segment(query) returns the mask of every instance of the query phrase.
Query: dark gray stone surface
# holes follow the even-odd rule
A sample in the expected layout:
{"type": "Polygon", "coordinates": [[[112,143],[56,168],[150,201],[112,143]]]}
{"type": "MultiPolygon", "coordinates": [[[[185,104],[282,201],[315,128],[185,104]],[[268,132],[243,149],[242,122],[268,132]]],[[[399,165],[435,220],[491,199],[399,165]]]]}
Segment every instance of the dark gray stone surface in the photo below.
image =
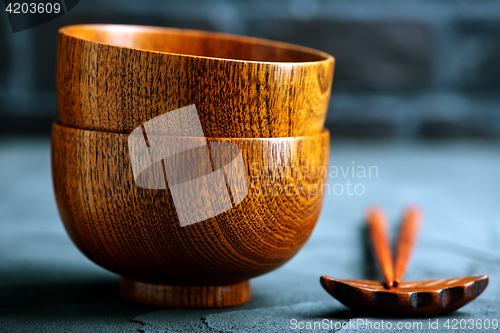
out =
{"type": "MultiPolygon", "coordinates": [[[[500,308],[498,304],[500,268],[500,210],[498,204],[500,196],[500,148],[496,143],[456,142],[452,143],[332,142],[330,166],[339,168],[338,178],[333,171],[329,180],[330,190],[316,228],[308,243],[288,264],[270,273],[252,280],[253,299],[241,307],[211,310],[166,309],[136,304],[120,299],[117,288],[118,277],[98,267],[86,259],[69,240],[59,219],[52,194],[48,139],[8,138],[0,142],[0,332],[274,332],[293,331],[289,320],[295,319],[306,324],[327,320],[334,327],[350,320],[368,320],[373,324],[382,322],[394,324],[394,328],[381,331],[394,332],[437,331],[428,329],[429,318],[367,318],[348,310],[328,295],[319,285],[319,277],[323,274],[339,278],[379,278],[363,238],[363,212],[369,204],[378,204],[386,209],[394,234],[403,206],[408,203],[418,203],[424,211],[425,219],[420,239],[405,280],[448,278],[458,276],[489,274],[491,284],[477,300],[449,316],[430,319],[439,323],[442,332],[447,319],[500,319],[500,308]],[[353,177],[349,170],[344,178],[341,171],[353,166],[372,167],[372,178],[353,177]],[[422,328],[396,330],[398,322],[414,324],[422,323],[422,328]],[[358,183],[358,194],[364,189],[363,195],[354,195],[354,187],[358,183]]],[[[341,331],[367,331],[363,325],[351,326],[341,331]]],[[[304,331],[330,331],[318,328],[304,331]]]]}

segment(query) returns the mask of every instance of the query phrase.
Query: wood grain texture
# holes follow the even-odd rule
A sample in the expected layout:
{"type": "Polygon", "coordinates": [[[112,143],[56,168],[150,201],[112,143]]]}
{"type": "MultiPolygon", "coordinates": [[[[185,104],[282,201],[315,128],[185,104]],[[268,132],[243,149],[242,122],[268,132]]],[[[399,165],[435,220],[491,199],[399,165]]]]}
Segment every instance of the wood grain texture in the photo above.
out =
{"type": "Polygon", "coordinates": [[[61,28],[59,32],[56,83],[59,120],[63,124],[77,128],[128,133],[149,119],[173,110],[194,104],[198,109],[206,137],[290,137],[320,133],[324,125],[329,100],[334,68],[334,58],[328,54],[307,48],[260,39],[225,34],[167,28],[105,25],[79,25],[61,28]]]}
{"type": "Polygon", "coordinates": [[[401,282],[410,260],[411,255],[415,247],[417,238],[421,225],[421,212],[419,208],[415,207],[408,207],[405,211],[402,223],[400,229],[396,249],[396,255],[394,267],[394,281],[393,285],[396,286],[401,282]]]}
{"type": "Polygon", "coordinates": [[[215,308],[242,305],[251,299],[251,289],[250,282],[247,280],[238,283],[225,285],[170,285],[150,283],[130,280],[122,277],[120,283],[120,293],[123,298],[136,302],[152,305],[182,308],[215,308]]]}
{"type": "Polygon", "coordinates": [[[326,130],[319,134],[306,137],[263,139],[209,139],[209,142],[230,142],[236,144],[242,151],[249,191],[248,196],[236,207],[222,214],[204,221],[184,227],[180,226],[169,190],[146,190],[135,185],[129,156],[128,135],[76,129],[54,123],[52,130],[52,169],[56,200],[61,217],[68,233],[80,250],[95,263],[130,280],[169,285],[218,285],[239,283],[277,268],[291,258],[303,245],[311,234],[319,215],[323,200],[323,191],[319,190],[326,181],[329,149],[329,134],[326,130]],[[288,193],[270,190],[288,186],[288,193]]]}
{"type": "Polygon", "coordinates": [[[392,253],[388,233],[388,226],[387,219],[384,212],[378,207],[370,207],[366,213],[366,219],[368,230],[369,238],[371,242],[372,252],[380,272],[383,276],[386,288],[392,287],[394,279],[394,274],[392,253]]]}
{"type": "Polygon", "coordinates": [[[484,291],[488,284],[488,276],[483,276],[412,282],[401,282],[397,288],[392,288],[388,291],[381,282],[366,280],[343,280],[322,276],[319,281],[325,290],[343,304],[353,310],[392,316],[396,315],[413,316],[432,316],[445,314],[457,310],[476,298],[484,291]]]}

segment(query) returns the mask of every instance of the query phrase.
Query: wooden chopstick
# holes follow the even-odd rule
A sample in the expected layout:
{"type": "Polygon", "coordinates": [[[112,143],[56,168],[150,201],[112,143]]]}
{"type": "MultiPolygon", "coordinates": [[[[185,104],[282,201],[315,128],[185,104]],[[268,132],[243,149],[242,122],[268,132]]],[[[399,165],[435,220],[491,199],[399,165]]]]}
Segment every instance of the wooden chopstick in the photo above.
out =
{"type": "Polygon", "coordinates": [[[402,279],[404,275],[414,248],[421,225],[421,213],[419,208],[410,205],[405,211],[403,221],[399,233],[397,245],[393,285],[397,286],[402,279]]]}
{"type": "Polygon", "coordinates": [[[380,271],[384,279],[385,284],[384,287],[388,289],[392,287],[394,279],[392,255],[389,238],[388,237],[388,225],[386,217],[382,209],[375,207],[370,207],[367,211],[366,216],[368,231],[372,247],[372,251],[380,271]]]}

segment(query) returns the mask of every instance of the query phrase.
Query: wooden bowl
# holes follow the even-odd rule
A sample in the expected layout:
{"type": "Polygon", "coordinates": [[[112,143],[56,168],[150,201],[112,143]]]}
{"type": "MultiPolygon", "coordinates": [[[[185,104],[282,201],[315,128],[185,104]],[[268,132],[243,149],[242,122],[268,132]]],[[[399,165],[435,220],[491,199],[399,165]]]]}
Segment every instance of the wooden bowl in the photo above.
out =
{"type": "MultiPolygon", "coordinates": [[[[214,151],[218,144],[228,144],[236,148],[243,162],[243,168],[231,170],[225,167],[225,179],[232,194],[232,209],[202,221],[182,226],[171,183],[169,166],[176,161],[165,159],[160,162],[168,179],[168,189],[146,189],[147,185],[139,185],[135,176],[133,152],[137,147],[130,135],[77,129],[54,123],[52,130],[52,174],[58,208],[67,232],[80,250],[90,259],[99,265],[122,276],[121,293],[124,298],[148,304],[181,307],[218,307],[242,304],[250,300],[250,286],[248,279],[268,272],[284,264],[303,246],[313,230],[322,206],[327,173],[329,149],[329,133],[325,130],[318,134],[304,137],[263,139],[243,138],[208,138],[212,157],[209,161],[217,170],[219,163],[214,151]],[[233,178],[242,174],[244,181],[237,184],[230,183],[233,178]],[[246,196],[238,196],[246,186],[246,196]]],[[[212,186],[200,190],[184,202],[195,201],[207,192],[215,198],[219,198],[217,190],[212,186]]],[[[167,139],[188,146],[201,138],[177,137],[167,139]]],[[[185,152],[183,161],[195,160],[200,152],[193,149],[185,152]]],[[[188,176],[201,166],[192,167],[183,163],[188,176]]],[[[150,147],[158,138],[148,136],[150,147]]]]}
{"type": "Polygon", "coordinates": [[[198,111],[206,137],[260,137],[264,138],[302,136],[321,132],[325,122],[334,70],[334,58],[326,53],[303,47],[261,39],[217,33],[156,27],[109,25],[76,25],[60,28],[59,33],[56,84],[59,120],[61,124],[78,128],[113,132],[128,133],[147,120],[176,109],[194,104],[198,111]]]}

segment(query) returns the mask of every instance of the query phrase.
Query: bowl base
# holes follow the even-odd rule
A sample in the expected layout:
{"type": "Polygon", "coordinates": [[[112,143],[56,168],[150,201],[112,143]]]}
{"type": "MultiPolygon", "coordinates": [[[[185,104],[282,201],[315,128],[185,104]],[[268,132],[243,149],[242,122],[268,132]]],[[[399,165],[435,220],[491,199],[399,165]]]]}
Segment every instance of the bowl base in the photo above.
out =
{"type": "Polygon", "coordinates": [[[234,284],[218,285],[169,285],[143,282],[137,281],[122,277],[120,283],[120,293],[123,298],[128,300],[151,305],[182,308],[214,308],[234,306],[243,304],[247,302],[251,299],[251,286],[248,280],[234,284]]]}

